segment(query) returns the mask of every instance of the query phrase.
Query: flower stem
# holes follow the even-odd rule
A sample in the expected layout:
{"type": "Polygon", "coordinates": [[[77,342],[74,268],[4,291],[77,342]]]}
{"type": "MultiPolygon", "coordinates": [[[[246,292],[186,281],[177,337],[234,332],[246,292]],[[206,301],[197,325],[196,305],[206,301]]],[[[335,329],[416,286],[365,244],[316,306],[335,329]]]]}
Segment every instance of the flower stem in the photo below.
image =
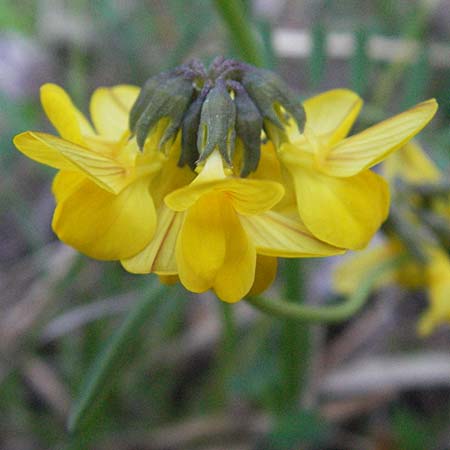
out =
{"type": "Polygon", "coordinates": [[[258,40],[255,29],[249,21],[243,4],[241,0],[213,0],[217,10],[221,16],[229,31],[236,48],[240,55],[245,61],[258,66],[266,66],[265,53],[262,46],[262,41],[258,40]]]}
{"type": "MultiPolygon", "coordinates": [[[[280,348],[280,366],[282,377],[278,407],[281,413],[296,409],[302,388],[305,384],[306,369],[309,355],[309,328],[305,326],[299,327],[296,322],[289,317],[286,317],[282,326],[280,348]]],[[[289,259],[285,261],[286,265],[285,270],[285,297],[288,304],[299,307],[304,300],[304,279],[300,260],[296,259],[289,259]]]]}
{"type": "Polygon", "coordinates": [[[365,278],[361,281],[356,291],[351,295],[341,304],[331,306],[317,307],[297,304],[284,300],[275,300],[262,297],[250,297],[245,300],[262,311],[273,315],[280,318],[293,320],[297,322],[334,323],[345,321],[353,316],[366,302],[377,280],[387,271],[397,268],[406,260],[407,256],[402,255],[381,264],[367,274],[365,278]]]}

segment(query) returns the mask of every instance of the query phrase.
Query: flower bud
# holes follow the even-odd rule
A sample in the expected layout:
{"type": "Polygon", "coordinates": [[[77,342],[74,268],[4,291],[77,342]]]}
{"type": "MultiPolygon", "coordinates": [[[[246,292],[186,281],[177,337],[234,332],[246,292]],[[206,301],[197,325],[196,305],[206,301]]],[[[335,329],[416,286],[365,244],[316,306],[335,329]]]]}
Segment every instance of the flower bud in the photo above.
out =
{"type": "Polygon", "coordinates": [[[210,89],[210,85],[207,84],[196,99],[191,104],[187,110],[183,118],[182,125],[181,150],[180,158],[178,164],[181,168],[187,163],[192,170],[195,170],[195,164],[199,157],[199,154],[197,148],[197,135],[199,127],[202,108],[203,103],[210,89]]]}
{"type": "Polygon", "coordinates": [[[239,87],[234,90],[235,95],[236,113],[236,134],[241,140],[244,148],[243,155],[243,165],[241,171],[241,176],[246,177],[251,172],[255,171],[258,165],[260,157],[261,136],[261,132],[263,124],[263,120],[258,109],[252,101],[244,89],[239,87]]]}
{"type": "Polygon", "coordinates": [[[151,81],[148,86],[148,90],[143,92],[140,100],[139,97],[133,108],[135,114],[133,114],[133,121],[145,103],[146,105],[136,122],[135,128],[131,130],[136,133],[136,139],[139,147],[142,149],[148,135],[161,118],[170,118],[169,123],[159,143],[160,150],[166,142],[175,137],[180,125],[184,114],[191,100],[194,89],[192,78],[185,76],[182,72],[162,78],[156,85],[151,81]]]}
{"type": "Polygon", "coordinates": [[[263,69],[252,68],[244,73],[242,79],[242,83],[250,96],[258,107],[264,119],[269,121],[278,128],[282,130],[286,123],[286,119],[283,115],[280,106],[296,121],[299,128],[303,128],[305,117],[304,111],[300,101],[295,100],[296,96],[283,80],[271,72],[263,69]]]}
{"type": "Polygon", "coordinates": [[[232,160],[235,144],[235,129],[236,109],[235,104],[230,95],[223,80],[219,80],[209,92],[202,106],[199,129],[198,128],[197,146],[200,156],[198,162],[203,162],[217,147],[224,161],[228,166],[232,166],[232,160]]]}

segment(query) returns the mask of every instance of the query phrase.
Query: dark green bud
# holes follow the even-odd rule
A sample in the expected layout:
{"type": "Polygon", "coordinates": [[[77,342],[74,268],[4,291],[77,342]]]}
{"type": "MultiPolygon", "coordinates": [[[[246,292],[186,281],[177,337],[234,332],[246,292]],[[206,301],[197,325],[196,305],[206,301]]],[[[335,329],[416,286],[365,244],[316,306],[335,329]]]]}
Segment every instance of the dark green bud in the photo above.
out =
{"type": "Polygon", "coordinates": [[[277,105],[281,105],[292,117],[297,123],[299,129],[303,128],[305,119],[304,110],[300,102],[296,100],[297,97],[284,81],[272,72],[267,70],[252,68],[244,73],[241,81],[247,91],[259,109],[263,118],[270,121],[274,125],[283,130],[286,119],[282,115],[280,109],[277,105]]]}
{"type": "Polygon", "coordinates": [[[226,164],[231,166],[235,145],[235,130],[236,108],[224,82],[221,79],[209,92],[202,106],[199,128],[198,129],[197,146],[200,156],[198,162],[203,161],[217,148],[226,164]]]}
{"type": "Polygon", "coordinates": [[[186,109],[192,98],[194,88],[192,78],[187,78],[182,74],[173,76],[163,79],[156,88],[151,87],[153,91],[153,95],[149,98],[146,106],[136,123],[135,129],[131,129],[136,135],[138,146],[142,149],[148,135],[160,119],[167,117],[170,121],[159,143],[160,148],[169,140],[175,137],[186,109]]]}
{"type": "Polygon", "coordinates": [[[146,81],[139,94],[136,100],[131,109],[129,117],[129,129],[134,133],[137,122],[140,117],[150,102],[154,94],[161,82],[165,74],[159,74],[159,75],[152,77],[146,81]]]}
{"type": "Polygon", "coordinates": [[[240,176],[245,177],[251,172],[255,171],[258,165],[260,158],[261,136],[261,132],[263,124],[263,119],[256,106],[243,88],[238,86],[238,88],[234,90],[235,94],[236,114],[236,134],[241,140],[244,146],[243,159],[243,163],[240,176]]]}
{"type": "Polygon", "coordinates": [[[182,168],[186,163],[190,166],[192,170],[195,170],[195,164],[199,157],[199,154],[197,150],[197,134],[199,127],[202,108],[203,103],[210,89],[209,84],[203,88],[201,93],[189,107],[183,118],[182,125],[181,150],[180,158],[177,164],[182,168]]]}

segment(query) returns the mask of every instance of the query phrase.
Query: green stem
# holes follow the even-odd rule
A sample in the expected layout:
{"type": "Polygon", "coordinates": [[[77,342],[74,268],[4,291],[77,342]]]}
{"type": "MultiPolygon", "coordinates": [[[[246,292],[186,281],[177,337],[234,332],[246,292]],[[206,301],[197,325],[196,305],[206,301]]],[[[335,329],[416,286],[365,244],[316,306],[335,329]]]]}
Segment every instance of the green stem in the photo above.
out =
{"type": "Polygon", "coordinates": [[[385,272],[397,269],[404,262],[407,257],[406,255],[402,255],[381,264],[367,274],[360,283],[356,291],[348,297],[346,301],[338,305],[320,307],[316,307],[292,303],[285,300],[274,300],[262,297],[250,297],[245,300],[262,311],[284,319],[291,319],[298,322],[333,323],[345,321],[357,313],[367,300],[376,282],[385,272]]]}
{"type": "Polygon", "coordinates": [[[214,3],[228,29],[235,44],[237,50],[242,58],[246,61],[257,66],[265,66],[265,52],[263,51],[262,44],[258,39],[254,28],[248,19],[242,0],[214,0],[214,3]]]}
{"type": "MultiPolygon", "coordinates": [[[[286,413],[286,411],[295,409],[303,386],[305,386],[307,361],[309,356],[309,331],[308,327],[298,327],[296,321],[286,316],[283,324],[280,339],[280,367],[282,375],[282,383],[280,389],[279,402],[278,407],[282,413],[286,413]]],[[[304,279],[300,260],[296,259],[287,259],[285,262],[285,284],[284,294],[288,304],[299,307],[304,300],[304,279]]]]}
{"type": "Polygon", "coordinates": [[[168,298],[168,288],[162,285],[155,288],[152,284],[152,294],[144,296],[129,313],[124,322],[106,344],[104,349],[94,362],[84,381],[79,398],[75,402],[70,413],[67,426],[70,433],[74,434],[81,430],[87,418],[108,392],[117,378],[117,371],[129,363],[130,355],[136,346],[137,337],[144,325],[152,314],[162,298],[168,298]]]}

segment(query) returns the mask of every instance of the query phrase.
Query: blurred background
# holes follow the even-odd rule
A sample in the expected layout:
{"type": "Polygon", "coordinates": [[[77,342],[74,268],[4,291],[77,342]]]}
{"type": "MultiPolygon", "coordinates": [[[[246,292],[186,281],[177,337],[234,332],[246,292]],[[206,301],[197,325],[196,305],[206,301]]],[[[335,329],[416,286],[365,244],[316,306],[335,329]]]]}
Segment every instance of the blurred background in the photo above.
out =
{"type": "MultiPolygon", "coordinates": [[[[302,339],[288,339],[282,321],[261,314],[242,302],[234,307],[238,343],[230,356],[222,337],[221,306],[212,294],[193,295],[180,288],[171,289],[171,298],[156,298],[151,319],[145,323],[129,356],[114,373],[108,390],[80,434],[70,437],[65,426],[71,406],[82,390],[82,381],[108,339],[136,302],[157,290],[158,280],[151,276],[132,276],[118,264],[93,261],[56,241],[50,226],[54,203],[51,193],[52,170],[29,160],[15,150],[10,139],[24,130],[53,131],[39,105],[39,85],[51,81],[64,87],[85,114],[94,88],[124,83],[141,85],[148,77],[195,57],[207,63],[218,55],[241,57],[241,49],[227,28],[213,0],[0,0],[0,450],[83,449],[113,450],[212,449],[294,449],[425,450],[450,448],[450,327],[442,326],[425,339],[417,334],[416,323],[428,304],[425,290],[411,291],[395,284],[376,291],[362,312],[340,326],[307,326],[309,350],[292,348],[293,342],[306,344],[302,339]],[[283,352],[301,354],[298,370],[283,370],[283,352]]],[[[245,17],[263,42],[266,64],[280,73],[302,98],[330,88],[347,87],[358,92],[366,102],[356,128],[360,129],[433,96],[440,104],[439,114],[419,137],[420,144],[447,175],[450,159],[450,2],[446,0],[252,0],[242,0],[245,17]]],[[[302,260],[293,273],[307,302],[317,304],[338,300],[330,281],[339,257],[320,260],[302,260]]],[[[284,290],[281,280],[293,267],[281,265],[278,282],[270,290],[275,296],[284,290]]]]}

